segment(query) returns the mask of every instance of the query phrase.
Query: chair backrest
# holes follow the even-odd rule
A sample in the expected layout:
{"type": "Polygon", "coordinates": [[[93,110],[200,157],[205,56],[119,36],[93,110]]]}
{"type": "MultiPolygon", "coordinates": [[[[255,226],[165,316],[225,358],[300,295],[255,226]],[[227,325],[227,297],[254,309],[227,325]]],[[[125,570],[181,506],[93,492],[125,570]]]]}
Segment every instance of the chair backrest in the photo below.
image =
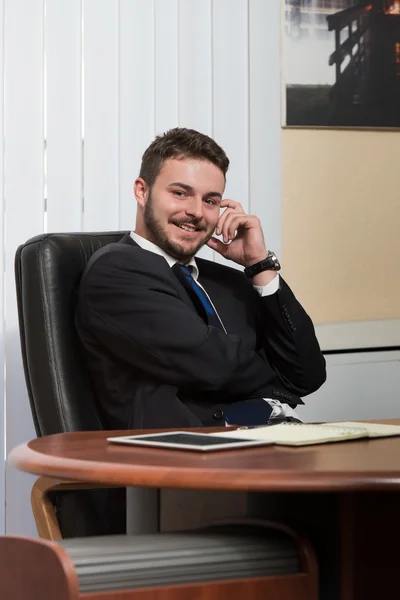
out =
{"type": "Polygon", "coordinates": [[[46,234],[34,237],[18,248],[15,260],[15,271],[22,355],[26,381],[35,428],[38,436],[62,432],[101,429],[102,425],[95,403],[90,378],[84,363],[81,347],[74,323],[74,315],[80,278],[91,255],[104,245],[118,241],[126,232],[106,232],[102,233],[76,233],[46,234]]]}

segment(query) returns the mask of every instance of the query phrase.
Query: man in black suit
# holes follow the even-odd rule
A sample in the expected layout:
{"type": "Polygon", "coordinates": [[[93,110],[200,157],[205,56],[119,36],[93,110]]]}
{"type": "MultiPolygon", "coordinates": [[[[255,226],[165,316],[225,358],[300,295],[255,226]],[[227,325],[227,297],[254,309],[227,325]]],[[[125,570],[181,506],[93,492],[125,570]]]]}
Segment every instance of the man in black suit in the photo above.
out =
{"type": "MultiPolygon", "coordinates": [[[[293,408],[302,402],[301,397],[316,390],[325,380],[325,362],[319,348],[311,321],[278,272],[280,263],[266,247],[260,222],[256,216],[246,214],[238,202],[223,197],[229,161],[224,152],[212,139],[195,131],[177,128],[157,138],[144,153],[139,177],[135,180],[134,191],[138,205],[135,232],[97,251],[90,260],[81,280],[76,321],[105,425],[109,428],[171,428],[257,421],[261,418],[296,418],[293,408]],[[194,257],[204,244],[244,268],[246,272],[194,257]]],[[[161,529],[197,527],[206,519],[247,515],[284,518],[303,514],[303,507],[313,499],[291,495],[289,499],[276,495],[258,496],[234,493],[163,490],[161,529]]],[[[315,509],[311,523],[324,532],[325,514],[320,520],[315,509]]],[[[113,497],[109,504],[115,512],[117,506],[113,497]]]]}
{"type": "Polygon", "coordinates": [[[266,248],[259,218],[245,213],[240,203],[223,197],[229,161],[224,151],[209,137],[192,130],[176,128],[156,138],[143,155],[140,173],[133,186],[138,206],[135,232],[97,251],[90,260],[81,280],[76,322],[105,424],[109,428],[191,427],[248,421],[256,423],[266,406],[266,418],[295,418],[294,407],[302,402],[301,397],[318,389],[325,380],[325,364],[310,319],[278,272],[280,265],[275,255],[266,248]],[[213,262],[193,257],[204,244],[244,268],[244,272],[213,262]]]}

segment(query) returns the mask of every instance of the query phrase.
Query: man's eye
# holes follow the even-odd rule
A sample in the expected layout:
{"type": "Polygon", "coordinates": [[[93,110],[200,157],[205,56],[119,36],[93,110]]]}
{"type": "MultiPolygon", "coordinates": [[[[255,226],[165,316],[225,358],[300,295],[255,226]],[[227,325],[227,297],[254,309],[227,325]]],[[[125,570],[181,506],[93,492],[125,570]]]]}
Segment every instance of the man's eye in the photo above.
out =
{"type": "Polygon", "coordinates": [[[185,192],[184,192],[177,190],[172,192],[174,193],[173,194],[179,197],[182,197],[186,195],[185,192]]]}
{"type": "Polygon", "coordinates": [[[203,201],[208,204],[216,205],[216,201],[214,199],[210,198],[207,198],[203,201]]]}

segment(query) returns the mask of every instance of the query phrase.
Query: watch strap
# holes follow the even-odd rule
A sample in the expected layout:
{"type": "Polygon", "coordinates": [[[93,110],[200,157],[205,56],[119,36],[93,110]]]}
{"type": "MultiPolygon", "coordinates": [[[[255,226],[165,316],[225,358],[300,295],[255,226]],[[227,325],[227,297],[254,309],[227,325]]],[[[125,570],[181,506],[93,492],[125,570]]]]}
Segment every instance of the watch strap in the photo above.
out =
{"type": "Polygon", "coordinates": [[[244,273],[247,278],[252,278],[256,275],[262,272],[267,270],[278,271],[282,268],[277,257],[272,251],[268,251],[268,254],[266,258],[244,269],[244,273]]]}

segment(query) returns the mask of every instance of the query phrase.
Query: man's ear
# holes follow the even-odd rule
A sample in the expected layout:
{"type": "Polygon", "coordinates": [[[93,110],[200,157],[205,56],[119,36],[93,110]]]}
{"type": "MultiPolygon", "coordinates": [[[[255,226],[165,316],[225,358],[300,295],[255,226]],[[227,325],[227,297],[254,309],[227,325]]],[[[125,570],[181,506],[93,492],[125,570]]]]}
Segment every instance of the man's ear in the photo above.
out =
{"type": "Polygon", "coordinates": [[[135,180],[133,188],[134,190],[134,195],[139,205],[143,208],[147,201],[149,193],[149,188],[147,184],[143,178],[139,177],[135,180]]]}

